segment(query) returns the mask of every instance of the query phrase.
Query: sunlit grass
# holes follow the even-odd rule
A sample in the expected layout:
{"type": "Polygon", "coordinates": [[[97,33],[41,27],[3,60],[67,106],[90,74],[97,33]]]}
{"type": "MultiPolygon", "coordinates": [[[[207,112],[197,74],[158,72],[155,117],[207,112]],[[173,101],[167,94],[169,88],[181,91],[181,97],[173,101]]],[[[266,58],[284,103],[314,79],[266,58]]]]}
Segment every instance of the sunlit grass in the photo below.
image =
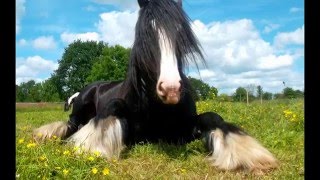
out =
{"type": "Polygon", "coordinates": [[[32,129],[48,123],[59,120],[67,120],[70,112],[63,112],[63,104],[53,104],[21,106],[18,105],[16,109],[16,175],[17,179],[304,179],[304,100],[265,101],[262,105],[258,102],[253,102],[248,106],[244,103],[236,103],[209,101],[205,101],[197,103],[198,112],[214,111],[220,114],[226,121],[231,122],[241,127],[258,140],[274,154],[280,162],[280,167],[262,176],[258,176],[247,172],[224,172],[209,166],[205,159],[207,154],[201,140],[197,140],[183,146],[179,146],[163,143],[154,144],[146,143],[141,143],[126,149],[119,160],[107,160],[101,157],[98,152],[88,154],[84,152],[78,147],[72,147],[65,144],[58,138],[54,137],[50,140],[40,144],[32,140],[32,129]]]}

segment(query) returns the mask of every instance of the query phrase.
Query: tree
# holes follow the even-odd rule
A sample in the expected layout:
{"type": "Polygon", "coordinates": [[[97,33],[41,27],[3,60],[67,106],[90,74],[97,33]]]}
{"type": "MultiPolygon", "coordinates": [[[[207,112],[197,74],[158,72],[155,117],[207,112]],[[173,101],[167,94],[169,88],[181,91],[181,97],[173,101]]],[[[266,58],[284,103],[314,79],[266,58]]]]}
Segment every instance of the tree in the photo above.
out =
{"type": "Polygon", "coordinates": [[[93,66],[89,75],[86,80],[88,84],[89,83],[100,80],[121,80],[125,79],[127,69],[129,60],[130,53],[130,49],[129,48],[127,49],[119,45],[115,45],[117,46],[107,47],[107,46],[103,48],[102,55],[98,57],[93,66]]]}
{"type": "Polygon", "coordinates": [[[272,98],[272,93],[268,92],[264,92],[262,98],[265,100],[271,100],[272,98]]]}
{"type": "Polygon", "coordinates": [[[263,96],[262,98],[263,94],[263,89],[259,84],[257,87],[257,96],[261,98],[260,99],[261,105],[262,103],[263,96]]]}
{"type": "Polygon", "coordinates": [[[191,85],[193,89],[193,92],[192,90],[191,94],[195,101],[202,100],[210,99],[216,97],[218,93],[218,91],[215,87],[211,87],[206,83],[205,83],[201,80],[194,78],[193,78],[189,76],[188,78],[191,85]]]}
{"type": "Polygon", "coordinates": [[[34,80],[30,80],[27,82],[22,82],[18,87],[16,90],[16,101],[19,102],[31,102],[33,101],[30,95],[31,88],[35,85],[35,81],[34,80]]]}
{"type": "Polygon", "coordinates": [[[84,42],[77,40],[72,43],[66,48],[63,54],[62,59],[58,61],[59,65],[57,71],[56,69],[52,76],[52,81],[57,88],[59,95],[60,99],[65,99],[69,95],[74,92],[78,91],[84,87],[86,80],[90,73],[93,65],[97,59],[102,53],[102,49],[106,46],[103,42],[88,41],[84,42]]]}
{"type": "Polygon", "coordinates": [[[54,83],[52,79],[53,78],[50,78],[41,83],[41,101],[46,102],[57,102],[61,101],[61,98],[60,100],[57,88],[54,83]]]}
{"type": "Polygon", "coordinates": [[[236,101],[243,102],[246,98],[245,99],[247,92],[247,90],[246,89],[242,87],[238,87],[236,90],[236,91],[233,95],[233,100],[236,101]]]}
{"type": "Polygon", "coordinates": [[[296,98],[296,92],[291,88],[289,87],[287,87],[283,89],[283,92],[284,98],[290,98],[288,99],[296,98]]]}

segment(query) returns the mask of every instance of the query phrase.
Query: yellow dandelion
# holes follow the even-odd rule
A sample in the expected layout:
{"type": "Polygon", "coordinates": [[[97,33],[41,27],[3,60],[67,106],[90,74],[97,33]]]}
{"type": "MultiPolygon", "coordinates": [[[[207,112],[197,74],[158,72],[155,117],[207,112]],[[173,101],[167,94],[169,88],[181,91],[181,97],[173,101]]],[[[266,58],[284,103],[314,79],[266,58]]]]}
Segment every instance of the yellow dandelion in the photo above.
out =
{"type": "Polygon", "coordinates": [[[47,160],[46,156],[44,155],[40,156],[39,159],[40,161],[44,161],[47,160]]]}
{"type": "Polygon", "coordinates": [[[97,158],[98,157],[102,154],[98,151],[95,151],[94,154],[97,158]]]}
{"type": "Polygon", "coordinates": [[[31,148],[36,146],[36,144],[34,143],[29,143],[28,145],[27,143],[27,148],[31,148]]]}
{"type": "Polygon", "coordinates": [[[22,138],[18,140],[18,144],[20,144],[24,143],[24,139],[22,138]]]}
{"type": "Polygon", "coordinates": [[[90,161],[94,161],[96,159],[92,156],[89,156],[88,159],[90,161]]]}
{"type": "Polygon", "coordinates": [[[66,175],[69,173],[69,170],[65,169],[63,169],[63,174],[66,175]]]}
{"type": "Polygon", "coordinates": [[[73,151],[77,151],[81,148],[79,146],[75,146],[73,149],[73,151]]]}
{"type": "Polygon", "coordinates": [[[57,139],[57,137],[58,136],[54,135],[53,134],[52,139],[57,139]]]}
{"type": "Polygon", "coordinates": [[[109,175],[110,172],[108,168],[104,168],[102,172],[103,174],[104,175],[109,175]]]}
{"type": "Polygon", "coordinates": [[[36,137],[37,136],[38,137],[42,137],[44,135],[41,133],[37,133],[36,137]]]}
{"type": "Polygon", "coordinates": [[[180,169],[181,172],[184,173],[186,172],[186,169],[180,169]]]}
{"type": "Polygon", "coordinates": [[[92,168],[91,172],[94,174],[96,174],[98,171],[98,169],[96,168],[92,168]]]}
{"type": "Polygon", "coordinates": [[[67,156],[71,154],[69,150],[67,150],[63,152],[64,153],[62,154],[67,156]]]}

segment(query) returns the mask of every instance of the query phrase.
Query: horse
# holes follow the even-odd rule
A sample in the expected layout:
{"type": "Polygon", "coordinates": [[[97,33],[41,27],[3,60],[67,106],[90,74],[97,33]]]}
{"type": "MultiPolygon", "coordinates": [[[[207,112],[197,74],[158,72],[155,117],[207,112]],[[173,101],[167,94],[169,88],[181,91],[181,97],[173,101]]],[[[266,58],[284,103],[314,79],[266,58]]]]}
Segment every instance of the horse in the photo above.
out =
{"type": "Polygon", "coordinates": [[[54,136],[64,138],[66,142],[90,152],[98,151],[106,159],[120,158],[121,152],[131,145],[142,141],[155,142],[163,141],[180,145],[191,142],[196,139],[203,139],[207,150],[209,154],[207,158],[210,165],[222,170],[235,170],[240,168],[252,171],[264,171],[278,167],[278,161],[271,152],[266,149],[260,142],[239,127],[226,121],[218,114],[214,112],[197,113],[196,104],[191,95],[192,88],[184,72],[185,67],[191,62],[197,64],[197,60],[205,64],[201,46],[199,42],[191,28],[190,19],[183,9],[181,0],[176,1],[170,0],[138,0],[139,8],[139,15],[136,24],[134,41],[130,55],[127,73],[124,81],[108,84],[104,91],[99,90],[98,86],[90,86],[85,88],[74,101],[73,111],[68,122],[58,121],[39,127],[32,132],[37,140],[44,140],[54,136]],[[95,100],[88,105],[83,104],[88,96],[95,100]],[[80,123],[84,125],[80,130],[76,128],[80,123]],[[91,91],[86,89],[91,87],[95,89],[91,91]],[[35,136],[41,133],[41,137],[35,136]]]}

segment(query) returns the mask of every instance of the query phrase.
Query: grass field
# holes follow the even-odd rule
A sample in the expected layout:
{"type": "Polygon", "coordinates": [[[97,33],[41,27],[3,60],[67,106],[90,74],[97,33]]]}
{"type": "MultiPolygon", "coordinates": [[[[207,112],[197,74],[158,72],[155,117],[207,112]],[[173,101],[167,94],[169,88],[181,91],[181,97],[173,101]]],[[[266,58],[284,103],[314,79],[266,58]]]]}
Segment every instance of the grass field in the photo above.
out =
{"type": "Polygon", "coordinates": [[[202,141],[198,140],[183,146],[176,146],[164,143],[155,144],[143,143],[138,144],[123,152],[121,159],[108,161],[100,157],[99,153],[87,154],[86,153],[76,154],[77,147],[71,147],[64,145],[58,138],[53,138],[45,143],[38,144],[32,140],[32,129],[48,123],[59,120],[67,120],[70,112],[63,112],[63,104],[54,103],[28,104],[16,104],[16,175],[17,179],[136,179],[286,179],[304,179],[304,99],[297,100],[278,100],[266,101],[261,104],[258,102],[253,102],[248,106],[243,103],[217,102],[213,101],[204,101],[197,103],[198,112],[213,111],[219,113],[226,121],[234,123],[241,127],[263,144],[268,149],[273,153],[280,163],[280,167],[261,176],[242,171],[231,171],[226,172],[217,170],[215,167],[211,167],[205,160],[207,153],[204,148],[202,141]]]}

